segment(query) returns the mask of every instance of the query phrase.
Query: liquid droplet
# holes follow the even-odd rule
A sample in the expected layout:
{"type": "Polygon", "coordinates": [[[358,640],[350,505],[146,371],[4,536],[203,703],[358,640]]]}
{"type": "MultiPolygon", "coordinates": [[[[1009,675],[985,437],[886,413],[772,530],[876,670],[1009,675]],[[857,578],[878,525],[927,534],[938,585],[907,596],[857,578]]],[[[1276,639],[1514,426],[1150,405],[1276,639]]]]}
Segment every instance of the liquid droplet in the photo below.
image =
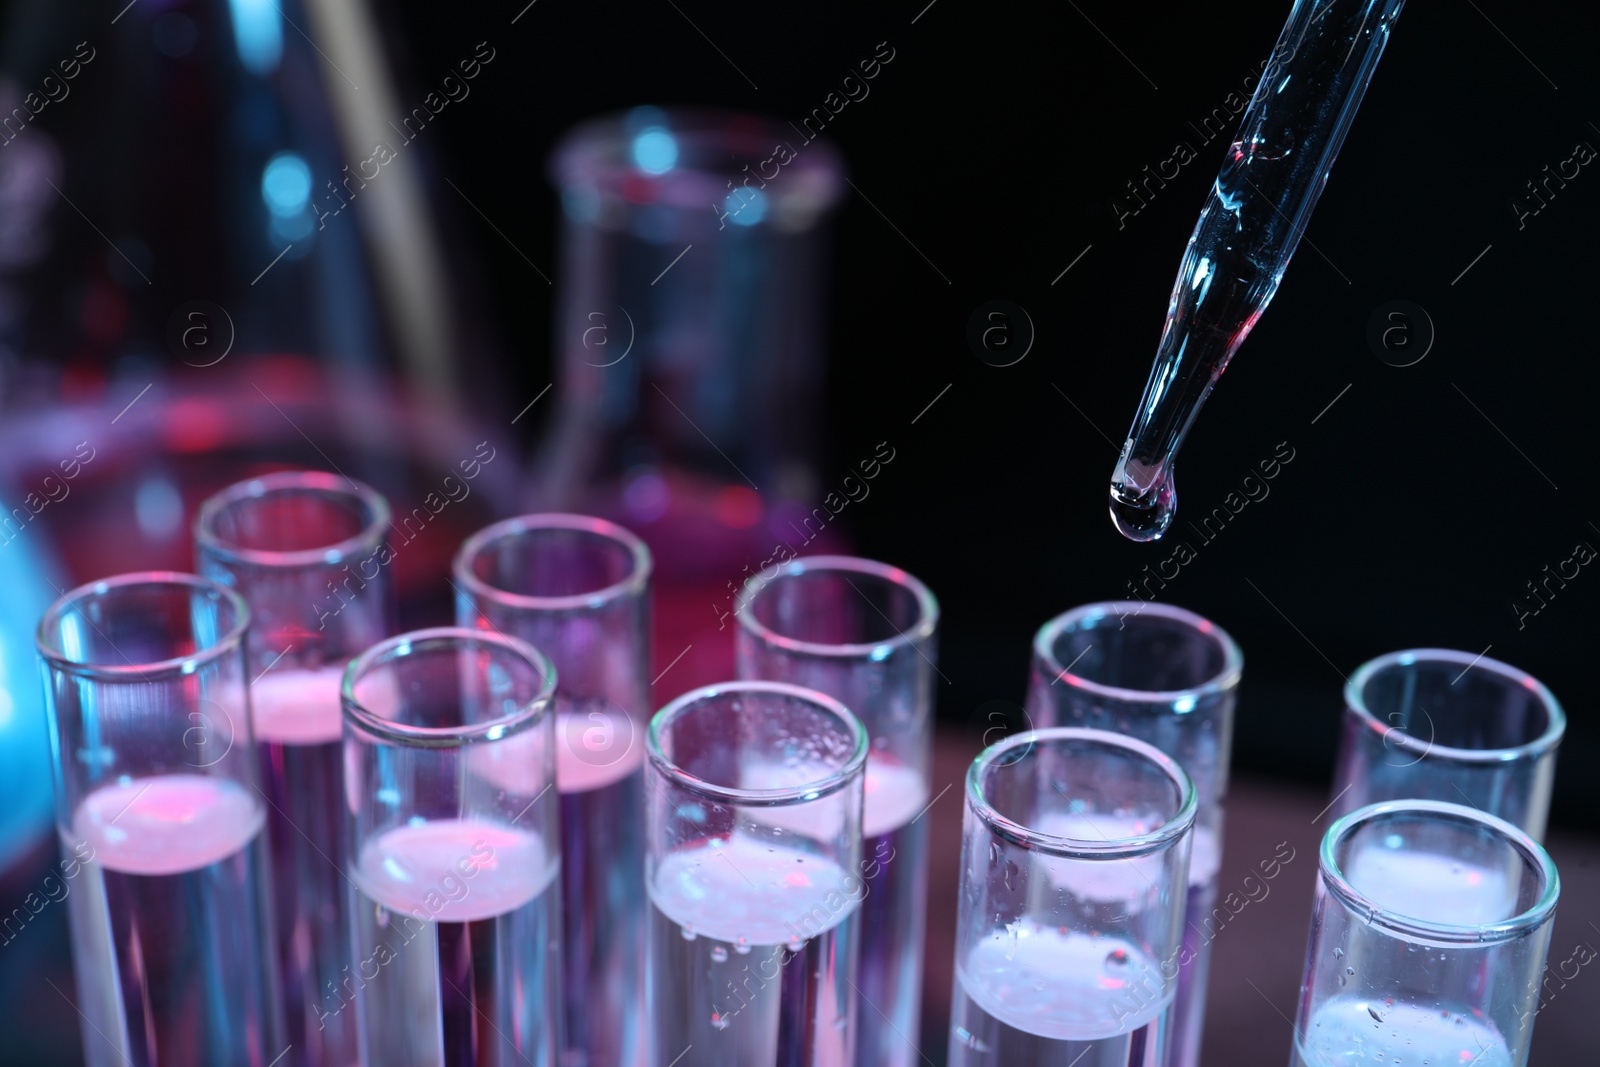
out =
{"type": "Polygon", "coordinates": [[[742,955],[747,955],[752,951],[752,947],[746,938],[737,938],[737,940],[734,945],[735,952],[742,955]]]}
{"type": "Polygon", "coordinates": [[[1159,539],[1168,529],[1175,515],[1177,499],[1174,481],[1170,473],[1157,474],[1157,479],[1149,488],[1141,491],[1126,475],[1126,464],[1119,464],[1109,492],[1110,513],[1113,523],[1122,535],[1136,542],[1147,542],[1159,539]]]}
{"type": "Polygon", "coordinates": [[[1377,1008],[1369,1005],[1367,1009],[1370,1016],[1377,1022],[1382,1023],[1383,1017],[1377,1008]]]}
{"type": "Polygon", "coordinates": [[[710,1019],[711,1026],[718,1031],[726,1030],[731,1024],[731,1016],[724,1014],[713,1012],[710,1019]]]}
{"type": "Polygon", "coordinates": [[[725,947],[719,945],[713,947],[711,951],[711,957],[716,963],[725,962],[728,958],[728,953],[725,947]]]}
{"type": "Polygon", "coordinates": [[[685,925],[680,928],[680,933],[684,940],[688,941],[692,941],[696,939],[697,935],[692,927],[685,925]]]}
{"type": "Polygon", "coordinates": [[[1347,975],[1354,976],[1355,972],[1354,968],[1347,966],[1345,970],[1347,975]]]}
{"type": "Polygon", "coordinates": [[[1129,962],[1129,954],[1123,948],[1116,948],[1106,956],[1103,964],[1106,970],[1114,972],[1120,971],[1126,968],[1129,962]]]}
{"type": "Polygon", "coordinates": [[[1337,959],[1343,958],[1345,954],[1342,948],[1336,947],[1333,950],[1333,956],[1337,959]]]}

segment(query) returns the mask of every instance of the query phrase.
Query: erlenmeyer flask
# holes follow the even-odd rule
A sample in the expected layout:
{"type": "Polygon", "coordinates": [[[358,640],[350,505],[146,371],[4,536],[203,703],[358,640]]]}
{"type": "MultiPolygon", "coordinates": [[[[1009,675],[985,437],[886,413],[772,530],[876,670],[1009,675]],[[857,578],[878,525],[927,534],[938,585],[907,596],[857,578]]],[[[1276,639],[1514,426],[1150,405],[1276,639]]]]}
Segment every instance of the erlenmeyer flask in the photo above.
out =
{"type": "MultiPolygon", "coordinates": [[[[658,669],[693,645],[664,681],[663,697],[733,674],[729,640],[693,640],[696,632],[730,627],[734,592],[784,545],[799,547],[807,535],[803,521],[824,499],[814,468],[816,408],[821,381],[826,215],[844,188],[842,163],[834,149],[793,126],[733,114],[641,108],[581,125],[563,140],[550,161],[564,216],[556,332],[558,411],[538,469],[533,502],[540,509],[584,511],[614,519],[641,534],[659,559],[658,611],[658,669]]],[[[804,548],[807,552],[838,546],[836,533],[804,548]]]]}

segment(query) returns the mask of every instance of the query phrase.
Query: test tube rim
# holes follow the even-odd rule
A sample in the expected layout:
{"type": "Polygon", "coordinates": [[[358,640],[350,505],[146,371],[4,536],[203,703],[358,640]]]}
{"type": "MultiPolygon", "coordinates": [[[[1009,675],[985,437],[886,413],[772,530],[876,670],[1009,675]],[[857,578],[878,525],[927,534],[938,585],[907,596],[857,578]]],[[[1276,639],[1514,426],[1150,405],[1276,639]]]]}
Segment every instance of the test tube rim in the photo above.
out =
{"type": "Polygon", "coordinates": [[[513,608],[551,613],[576,613],[598,611],[623,598],[642,595],[649,585],[653,572],[653,556],[644,541],[627,528],[603,518],[573,513],[542,512],[524,514],[496,522],[477,531],[463,541],[452,562],[452,570],[457,581],[479,601],[513,608]],[[630,572],[621,580],[588,592],[555,596],[539,596],[512,592],[488,583],[473,572],[471,561],[489,545],[506,537],[535,532],[556,530],[586,533],[612,542],[625,549],[631,562],[630,572]]]}
{"type": "Polygon", "coordinates": [[[1198,795],[1193,781],[1180,764],[1156,747],[1134,737],[1110,731],[1079,727],[1055,727],[1025,731],[1004,739],[983,750],[970,765],[965,781],[966,806],[990,831],[1015,844],[1055,856],[1094,860],[1132,859],[1164,850],[1192,830],[1198,811],[1198,795]],[[1088,741],[1110,748],[1129,749],[1159,766],[1179,789],[1180,802],[1173,816],[1149,833],[1111,840],[1080,839],[1045,833],[1002,815],[984,795],[983,772],[1016,748],[1057,741],[1088,741]]]}
{"type": "Polygon", "coordinates": [[[745,631],[765,644],[790,654],[830,659],[851,659],[870,656],[880,649],[896,649],[931,639],[936,632],[940,616],[939,602],[927,585],[904,569],[867,558],[839,555],[818,555],[798,558],[785,562],[771,580],[762,580],[755,574],[745,581],[735,613],[736,618],[745,631]],[[917,603],[918,615],[916,624],[898,632],[896,637],[880,641],[833,644],[801,640],[779,633],[756,619],[751,606],[762,590],[776,583],[778,579],[799,577],[806,573],[832,570],[869,575],[909,591],[917,603]],[[743,592],[759,582],[753,595],[744,596],[743,592]]]}
{"type": "Polygon", "coordinates": [[[788,683],[757,680],[739,680],[713,684],[688,691],[663,706],[652,718],[647,732],[646,751],[650,764],[676,787],[707,800],[744,807],[777,807],[818,800],[832,795],[856,781],[864,790],[865,770],[870,744],[868,734],[863,724],[843,703],[819,691],[788,683]],[[854,740],[850,756],[840,768],[821,779],[779,789],[749,789],[719,785],[690,774],[664,753],[661,746],[661,730],[695,704],[717,697],[740,693],[758,693],[783,696],[820,706],[846,726],[854,740]]]}
{"type": "Polygon", "coordinates": [[[554,696],[558,682],[555,667],[543,652],[523,640],[500,633],[465,627],[431,627],[395,635],[373,644],[349,662],[340,683],[341,711],[348,741],[350,730],[359,730],[363,735],[384,743],[413,748],[449,748],[484,742],[497,742],[553,719],[554,696]],[[353,693],[356,680],[369,669],[391,658],[416,653],[418,644],[462,645],[469,642],[494,645],[529,662],[541,675],[539,691],[516,713],[468,725],[448,727],[422,727],[405,725],[378,715],[361,705],[353,693]]]}
{"type": "Polygon", "coordinates": [[[47,608],[35,630],[36,650],[52,669],[79,677],[131,683],[159,681],[193,673],[240,650],[251,620],[247,602],[234,590],[214,581],[190,573],[153,570],[123,573],[85,583],[66,592],[47,608]],[[92,663],[72,659],[54,643],[52,635],[59,632],[59,623],[66,614],[85,601],[138,585],[161,586],[183,586],[225,603],[234,611],[233,625],[213,643],[188,655],[137,664],[92,663]]]}
{"type": "Polygon", "coordinates": [[[1504,662],[1478,654],[1440,648],[1420,648],[1395,651],[1369,660],[1352,672],[1344,687],[1345,710],[1368,728],[1379,734],[1384,743],[1422,758],[1436,758],[1460,763],[1489,764],[1539,758],[1559,745],[1564,736],[1566,717],[1560,702],[1545,685],[1530,674],[1504,662]],[[1549,719],[1545,731],[1533,740],[1517,746],[1482,749],[1459,748],[1425,740],[1378,719],[1367,705],[1364,692],[1367,683],[1380,672],[1396,665],[1407,666],[1422,659],[1461,665],[1464,672],[1479,668],[1529,690],[1544,709],[1549,719]]]}
{"type": "Polygon", "coordinates": [[[226,563],[266,568],[329,566],[370,556],[381,547],[392,518],[387,498],[366,483],[318,470],[285,470],[236,481],[208,498],[198,508],[193,528],[194,541],[202,553],[226,563]],[[223,509],[244,499],[256,499],[275,493],[296,491],[319,493],[353,498],[366,508],[371,517],[356,534],[329,545],[297,550],[274,550],[243,548],[220,537],[210,526],[223,509]]]}
{"type": "Polygon", "coordinates": [[[1229,633],[1218,624],[1199,614],[1172,604],[1140,601],[1100,601],[1077,606],[1054,617],[1040,627],[1034,638],[1034,653],[1062,683],[1096,696],[1126,704],[1173,704],[1185,698],[1201,699],[1235,688],[1242,678],[1243,652],[1229,633]],[[1223,666],[1215,675],[1199,685],[1175,690],[1145,690],[1109,685],[1070,672],[1054,653],[1055,640],[1070,626],[1087,619],[1117,615],[1138,618],[1146,614],[1184,624],[1218,644],[1223,654],[1223,666]],[[1131,607],[1138,610],[1123,612],[1117,609],[1131,607]]]}
{"type": "Polygon", "coordinates": [[[1560,895],[1560,875],[1548,852],[1527,833],[1507,821],[1476,808],[1450,802],[1415,799],[1381,801],[1357,809],[1337,819],[1324,835],[1319,848],[1319,882],[1334,898],[1369,924],[1404,937],[1451,945],[1492,945],[1510,941],[1535,931],[1552,918],[1560,895]],[[1503,836],[1539,869],[1544,879],[1544,890],[1532,907],[1499,922],[1474,925],[1446,924],[1406,915],[1374,904],[1351,884],[1340,867],[1334,850],[1339,841],[1358,826],[1380,816],[1399,814],[1433,813],[1486,827],[1503,836]]]}

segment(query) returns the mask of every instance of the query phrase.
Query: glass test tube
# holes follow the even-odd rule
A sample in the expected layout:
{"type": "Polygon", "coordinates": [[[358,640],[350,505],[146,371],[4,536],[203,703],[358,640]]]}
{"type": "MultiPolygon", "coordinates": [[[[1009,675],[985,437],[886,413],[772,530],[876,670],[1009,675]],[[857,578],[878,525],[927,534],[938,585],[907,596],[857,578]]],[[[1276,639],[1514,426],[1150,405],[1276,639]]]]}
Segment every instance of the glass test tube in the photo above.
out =
{"type": "Polygon", "coordinates": [[[1530,836],[1503,820],[1458,804],[1412,800],[1371,804],[1336,821],[1324,836],[1291,1067],[1364,1063],[1466,1067],[1523,1067],[1526,1063],[1559,889],[1558,874],[1548,855],[1530,836]]]}
{"type": "Polygon", "coordinates": [[[691,1062],[700,1067],[848,1067],[854,1062],[855,972],[864,892],[860,829],[868,738],[858,719],[833,698],[783,682],[738,682],[692,690],[665,706],[649,728],[646,796],[649,834],[646,874],[651,901],[647,947],[647,1008],[651,1067],[691,1062]]]}
{"type": "Polygon", "coordinates": [[[357,1013],[363,1064],[400,1067],[557,1067],[563,1021],[559,961],[561,911],[553,720],[550,711],[556,676],[545,656],[520,640],[469,629],[439,628],[405,633],[376,645],[352,661],[343,679],[344,738],[350,830],[349,870],[356,961],[341,990],[357,1013]]]}
{"type": "Polygon", "coordinates": [[[355,1013],[342,1011],[341,985],[350,972],[350,929],[340,864],[346,853],[339,685],[347,661],[394,630],[395,599],[386,538],[390,511],[383,497],[366,485],[327,473],[292,471],[241,481],[206,500],[198,512],[194,532],[199,573],[237,591],[250,607],[252,622],[246,642],[253,731],[258,751],[272,860],[277,962],[293,1063],[312,1067],[348,1067],[356,1061],[355,1013]]]}
{"type": "Polygon", "coordinates": [[[1534,677],[1499,661],[1459,651],[1423,649],[1392,653],[1365,663],[1350,676],[1345,687],[1345,709],[1335,775],[1333,810],[1336,817],[1376,801],[1417,798],[1467,804],[1511,822],[1542,841],[1549,811],[1557,751],[1567,720],[1555,696],[1534,677]]]}
{"type": "Polygon", "coordinates": [[[929,780],[938,604],[923,583],[896,567],[851,557],[811,557],[786,563],[771,580],[757,574],[745,584],[738,607],[738,666],[740,678],[789,682],[818,690],[839,700],[860,719],[870,738],[862,822],[865,887],[858,972],[857,1064],[902,1067],[917,1063],[925,912],[928,823],[919,818],[930,800],[929,780]]]}
{"type": "Polygon", "coordinates": [[[145,1067],[173,1063],[258,1067],[286,1051],[275,980],[264,815],[248,713],[243,645],[249,617],[245,602],[233,592],[196,576],[151,571],[106,579],[71,590],[45,613],[37,632],[54,750],[58,830],[77,879],[67,897],[85,1058],[90,1067],[145,1067]]]}
{"type": "Polygon", "coordinates": [[[1176,762],[1143,741],[1100,730],[1059,728],[1024,732],[985,749],[967,775],[949,1062],[952,1067],[1015,1067],[1021,1063],[1079,1067],[1162,1067],[1167,1063],[1173,1003],[1185,954],[1180,935],[1197,798],[1193,784],[1176,762]]]}
{"type": "Polygon", "coordinates": [[[554,699],[556,771],[560,800],[565,911],[562,950],[567,1013],[563,1067],[635,1067],[641,1054],[644,915],[643,738],[649,715],[649,608],[652,562],[648,548],[630,532],[605,520],[576,515],[542,514],[509,519],[478,532],[463,544],[454,562],[458,624],[517,636],[549,654],[561,679],[554,699]]]}
{"type": "Polygon", "coordinates": [[[1223,802],[1226,795],[1236,692],[1244,664],[1241,652],[1227,632],[1201,616],[1170,605],[1140,602],[1109,602],[1079,606],[1051,620],[1036,633],[1027,709],[1032,727],[1071,726],[1110,730],[1142,739],[1178,761],[1193,781],[1198,798],[1183,938],[1184,949],[1172,1024],[1172,1063],[1177,1067],[1198,1065],[1211,946],[1218,930],[1206,921],[1215,906],[1222,849],[1223,802]]]}

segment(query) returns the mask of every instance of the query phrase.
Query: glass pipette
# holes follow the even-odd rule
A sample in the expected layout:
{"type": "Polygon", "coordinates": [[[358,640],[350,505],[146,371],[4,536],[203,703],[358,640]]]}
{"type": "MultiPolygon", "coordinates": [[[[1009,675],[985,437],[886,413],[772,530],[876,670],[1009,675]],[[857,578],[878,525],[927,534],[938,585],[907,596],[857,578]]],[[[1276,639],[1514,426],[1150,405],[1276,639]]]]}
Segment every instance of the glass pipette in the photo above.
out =
{"type": "Polygon", "coordinates": [[[1110,483],[1110,511],[1118,530],[1134,541],[1151,541],[1163,535],[1175,513],[1174,459],[1199,410],[1229,362],[1271,300],[1296,249],[1405,0],[1297,0],[1198,219],[1181,262],[1152,371],[1110,483]]]}

